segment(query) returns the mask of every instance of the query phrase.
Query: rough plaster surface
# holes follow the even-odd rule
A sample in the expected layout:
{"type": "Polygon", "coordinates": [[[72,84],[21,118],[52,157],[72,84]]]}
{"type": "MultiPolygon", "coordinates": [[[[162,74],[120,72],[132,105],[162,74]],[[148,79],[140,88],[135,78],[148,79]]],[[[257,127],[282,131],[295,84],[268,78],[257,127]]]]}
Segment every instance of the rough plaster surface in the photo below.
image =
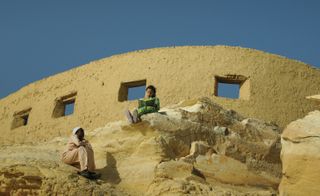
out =
{"type": "Polygon", "coordinates": [[[58,136],[66,136],[71,128],[80,125],[87,129],[92,129],[105,125],[107,122],[124,119],[123,112],[126,107],[132,109],[137,105],[136,101],[118,102],[118,94],[121,82],[127,82],[146,79],[148,84],[154,84],[158,90],[157,95],[160,99],[162,106],[189,99],[205,96],[210,97],[213,101],[247,116],[275,122],[283,127],[290,122],[305,115],[316,108],[316,103],[308,101],[304,97],[320,93],[320,70],[301,62],[251,49],[237,47],[217,46],[187,46],[185,47],[177,47],[150,49],[122,54],[102,59],[30,84],[10,95],[0,100],[0,144],[36,141],[45,141],[58,136]],[[222,76],[230,74],[247,77],[249,81],[242,93],[245,99],[231,99],[214,96],[215,88],[215,75],[222,76]],[[77,92],[75,106],[75,111],[73,115],[57,118],[51,118],[56,99],[72,92],[77,92]],[[28,125],[11,130],[14,113],[31,108],[28,125]]]}

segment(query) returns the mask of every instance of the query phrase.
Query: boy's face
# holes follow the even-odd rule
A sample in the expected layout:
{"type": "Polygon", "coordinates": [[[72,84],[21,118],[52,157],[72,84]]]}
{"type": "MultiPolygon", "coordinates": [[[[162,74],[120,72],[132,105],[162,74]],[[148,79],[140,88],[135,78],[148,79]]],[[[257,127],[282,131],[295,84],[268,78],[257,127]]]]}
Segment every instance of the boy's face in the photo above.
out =
{"type": "Polygon", "coordinates": [[[76,133],[77,136],[80,141],[82,141],[84,137],[84,130],[83,129],[79,129],[76,133]]]}
{"type": "Polygon", "coordinates": [[[152,90],[148,88],[145,93],[145,97],[148,98],[152,97],[153,93],[153,91],[152,90]]]}

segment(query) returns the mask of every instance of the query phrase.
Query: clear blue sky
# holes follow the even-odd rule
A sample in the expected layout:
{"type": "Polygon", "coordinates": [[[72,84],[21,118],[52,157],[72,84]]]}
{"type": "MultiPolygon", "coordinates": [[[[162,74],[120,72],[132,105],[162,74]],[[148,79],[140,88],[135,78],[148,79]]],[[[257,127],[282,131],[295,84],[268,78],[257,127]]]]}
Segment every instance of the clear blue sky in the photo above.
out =
{"type": "Polygon", "coordinates": [[[253,48],[299,60],[320,68],[320,0],[314,0],[223,0],[163,0],[159,1],[151,0],[136,1],[106,0],[97,0],[93,1],[83,0],[1,0],[0,5],[0,98],[4,97],[29,83],[92,61],[115,54],[141,49],[168,46],[193,45],[227,45],[253,48]]]}

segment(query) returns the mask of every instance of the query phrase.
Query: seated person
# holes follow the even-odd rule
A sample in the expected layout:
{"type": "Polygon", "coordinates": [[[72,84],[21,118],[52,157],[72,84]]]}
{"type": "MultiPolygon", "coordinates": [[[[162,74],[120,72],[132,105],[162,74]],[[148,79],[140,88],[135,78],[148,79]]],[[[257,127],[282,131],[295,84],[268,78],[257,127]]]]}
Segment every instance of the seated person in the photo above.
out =
{"type": "Polygon", "coordinates": [[[145,114],[157,112],[160,108],[160,102],[158,98],[156,96],[156,89],[153,85],[149,85],[146,89],[145,96],[144,98],[138,100],[138,108],[133,111],[132,114],[131,114],[129,110],[126,111],[126,115],[128,119],[129,123],[136,123],[141,121],[140,117],[145,114]]]}
{"type": "Polygon", "coordinates": [[[80,172],[77,173],[80,174],[80,175],[90,179],[95,179],[100,177],[100,174],[95,173],[94,170],[95,170],[94,153],[91,145],[88,141],[84,139],[84,131],[81,127],[77,127],[72,130],[72,135],[69,140],[67,145],[67,149],[63,152],[62,157],[62,161],[67,164],[78,167],[80,166],[80,172]]]}

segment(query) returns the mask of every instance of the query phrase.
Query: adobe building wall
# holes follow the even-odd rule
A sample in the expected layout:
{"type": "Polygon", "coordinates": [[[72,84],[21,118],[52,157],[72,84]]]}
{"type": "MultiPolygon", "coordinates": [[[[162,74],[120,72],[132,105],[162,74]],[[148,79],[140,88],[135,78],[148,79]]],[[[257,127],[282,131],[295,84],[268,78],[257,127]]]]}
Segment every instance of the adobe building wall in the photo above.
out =
{"type": "Polygon", "coordinates": [[[14,93],[0,100],[0,144],[44,141],[59,136],[68,136],[72,128],[76,126],[81,126],[88,130],[103,126],[109,121],[125,120],[123,113],[125,108],[133,109],[136,105],[137,101],[118,101],[125,98],[124,89],[121,83],[146,80],[146,85],[152,84],[157,87],[157,95],[160,99],[161,106],[177,103],[182,100],[193,99],[205,96],[210,97],[216,102],[227,108],[235,110],[246,116],[263,119],[269,121],[273,121],[283,127],[293,120],[305,116],[308,112],[320,107],[316,103],[305,100],[306,96],[320,93],[320,70],[300,62],[260,51],[238,47],[216,46],[188,46],[180,47],[158,48],[132,52],[101,59],[68,71],[37,81],[26,86],[14,93]],[[216,96],[217,86],[216,81],[241,84],[240,99],[233,99],[216,96]],[[55,117],[54,111],[57,104],[69,99],[75,99],[74,114],[67,116],[55,117]],[[24,113],[28,114],[27,126],[21,126],[19,115],[23,117],[24,113]]]}

